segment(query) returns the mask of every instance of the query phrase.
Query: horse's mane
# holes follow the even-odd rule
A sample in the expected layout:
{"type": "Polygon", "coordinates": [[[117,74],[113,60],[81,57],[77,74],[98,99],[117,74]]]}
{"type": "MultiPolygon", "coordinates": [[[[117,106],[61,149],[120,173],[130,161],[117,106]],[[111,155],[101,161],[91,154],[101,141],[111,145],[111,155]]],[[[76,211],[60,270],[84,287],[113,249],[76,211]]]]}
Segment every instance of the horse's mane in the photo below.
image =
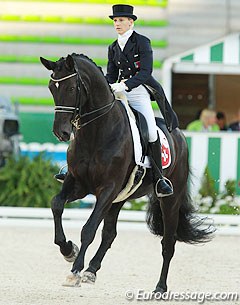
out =
{"type": "Polygon", "coordinates": [[[86,55],[81,53],[82,54],[72,53],[71,56],[72,56],[85,59],[89,61],[100,70],[103,75],[104,75],[102,68],[103,67],[98,66],[93,60],[86,55]]]}

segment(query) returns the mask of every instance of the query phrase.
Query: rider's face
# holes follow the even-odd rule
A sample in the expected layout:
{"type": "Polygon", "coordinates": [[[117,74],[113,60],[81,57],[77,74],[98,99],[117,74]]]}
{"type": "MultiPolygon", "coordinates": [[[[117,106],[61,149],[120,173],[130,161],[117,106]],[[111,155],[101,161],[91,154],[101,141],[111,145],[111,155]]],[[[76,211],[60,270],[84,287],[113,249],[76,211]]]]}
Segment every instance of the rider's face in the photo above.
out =
{"type": "Polygon", "coordinates": [[[132,28],[133,22],[134,22],[133,19],[125,17],[116,17],[113,19],[114,23],[114,27],[117,33],[121,35],[122,35],[127,31],[132,28]]]}

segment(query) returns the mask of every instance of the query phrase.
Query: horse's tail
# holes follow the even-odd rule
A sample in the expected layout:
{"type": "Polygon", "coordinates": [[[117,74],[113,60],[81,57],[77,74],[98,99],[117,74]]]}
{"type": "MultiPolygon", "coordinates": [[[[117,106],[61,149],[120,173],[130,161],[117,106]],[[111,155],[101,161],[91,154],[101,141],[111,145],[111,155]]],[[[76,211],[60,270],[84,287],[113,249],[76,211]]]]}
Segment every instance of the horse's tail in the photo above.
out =
{"type": "MultiPolygon", "coordinates": [[[[210,240],[212,236],[212,234],[215,230],[212,226],[208,226],[203,228],[206,218],[200,218],[194,214],[194,209],[188,189],[186,184],[184,191],[183,189],[181,193],[179,200],[180,200],[179,217],[177,231],[175,236],[177,241],[181,241],[187,243],[193,244],[206,242],[210,240]]],[[[159,201],[154,194],[150,199],[150,202],[147,213],[147,223],[150,230],[154,235],[163,236],[164,234],[164,227],[162,213],[159,201]]]]}

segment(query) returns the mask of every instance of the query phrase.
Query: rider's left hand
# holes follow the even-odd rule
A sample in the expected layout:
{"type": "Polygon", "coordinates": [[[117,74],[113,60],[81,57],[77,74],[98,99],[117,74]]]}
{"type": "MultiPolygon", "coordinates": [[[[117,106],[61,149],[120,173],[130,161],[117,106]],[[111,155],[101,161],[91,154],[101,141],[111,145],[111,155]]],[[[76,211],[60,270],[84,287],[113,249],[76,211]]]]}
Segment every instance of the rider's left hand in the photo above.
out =
{"type": "Polygon", "coordinates": [[[119,82],[121,83],[115,83],[110,85],[113,91],[114,92],[118,93],[120,92],[124,92],[122,91],[128,90],[128,89],[124,82],[119,82]]]}

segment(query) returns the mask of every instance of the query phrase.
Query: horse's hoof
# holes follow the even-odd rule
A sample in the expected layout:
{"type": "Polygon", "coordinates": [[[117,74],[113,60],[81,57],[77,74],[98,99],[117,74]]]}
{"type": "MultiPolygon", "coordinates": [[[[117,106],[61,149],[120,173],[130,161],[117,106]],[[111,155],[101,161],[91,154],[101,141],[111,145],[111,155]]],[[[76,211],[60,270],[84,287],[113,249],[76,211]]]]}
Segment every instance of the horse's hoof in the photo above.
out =
{"type": "Polygon", "coordinates": [[[62,286],[69,287],[81,287],[81,278],[80,273],[76,273],[76,274],[71,273],[69,276],[67,276],[65,283],[64,282],[62,286]]]}
{"type": "Polygon", "coordinates": [[[81,277],[81,282],[84,283],[91,284],[95,284],[96,279],[96,275],[94,273],[87,271],[86,270],[83,274],[82,279],[81,277]]]}
{"type": "Polygon", "coordinates": [[[78,256],[79,250],[78,246],[73,243],[72,244],[72,250],[70,254],[71,255],[65,256],[64,255],[64,259],[68,262],[73,263],[77,257],[78,256]]]}
{"type": "Polygon", "coordinates": [[[168,289],[165,289],[161,287],[156,287],[154,291],[153,292],[155,295],[157,293],[162,294],[168,291],[166,290],[168,289]]]}

